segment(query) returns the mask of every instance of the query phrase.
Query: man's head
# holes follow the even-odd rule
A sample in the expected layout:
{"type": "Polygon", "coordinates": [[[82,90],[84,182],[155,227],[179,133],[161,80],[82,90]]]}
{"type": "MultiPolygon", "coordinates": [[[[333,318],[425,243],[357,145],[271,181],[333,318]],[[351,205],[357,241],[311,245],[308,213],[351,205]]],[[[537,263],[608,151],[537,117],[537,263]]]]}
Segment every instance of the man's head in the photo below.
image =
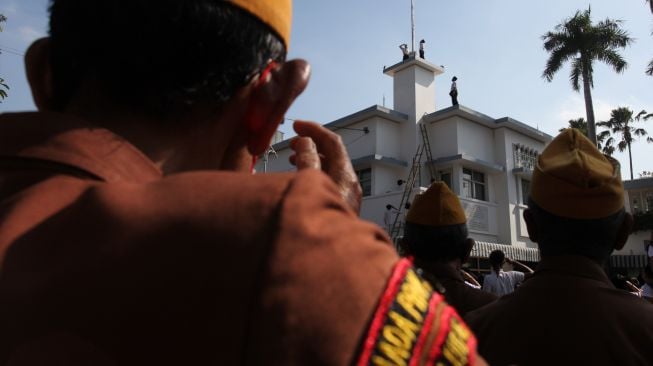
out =
{"type": "Polygon", "coordinates": [[[632,216],[624,211],[624,191],[616,161],[601,154],[591,141],[576,129],[569,129],[564,131],[551,142],[539,157],[534,171],[529,202],[529,209],[523,213],[531,240],[538,243],[542,256],[577,255],[588,257],[600,263],[604,262],[614,249],[623,248],[632,227],[632,216]]]}
{"type": "MultiPolygon", "coordinates": [[[[308,65],[304,62],[284,63],[290,30],[291,0],[156,0],[117,0],[111,1],[51,0],[50,37],[35,42],[26,55],[28,77],[38,109],[87,115],[118,111],[145,116],[160,125],[190,125],[199,120],[228,120],[247,129],[245,138],[250,150],[264,149],[292,101],[303,89],[307,81],[308,65]],[[267,78],[259,78],[267,67],[271,72],[267,78]]],[[[249,151],[256,156],[260,151],[249,151]]]]}
{"type": "Polygon", "coordinates": [[[407,253],[421,260],[437,262],[449,262],[455,260],[465,262],[468,258],[474,243],[473,239],[468,238],[465,213],[456,195],[442,182],[434,182],[427,191],[415,197],[406,218],[406,226],[402,245],[407,253]]]}
{"type": "Polygon", "coordinates": [[[386,205],[386,210],[391,210],[393,206],[389,204],[386,205]]]}
{"type": "Polygon", "coordinates": [[[490,253],[489,259],[490,263],[490,264],[493,269],[497,271],[502,267],[505,261],[505,255],[503,251],[499,250],[495,250],[490,253]]]}

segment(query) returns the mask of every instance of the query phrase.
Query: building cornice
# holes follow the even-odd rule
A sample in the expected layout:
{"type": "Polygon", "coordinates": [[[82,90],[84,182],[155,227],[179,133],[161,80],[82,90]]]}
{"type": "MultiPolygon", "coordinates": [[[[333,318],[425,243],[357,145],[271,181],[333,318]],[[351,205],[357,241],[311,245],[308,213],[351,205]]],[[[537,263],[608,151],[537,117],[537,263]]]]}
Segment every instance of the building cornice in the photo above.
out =
{"type": "Polygon", "coordinates": [[[476,167],[491,173],[500,173],[505,171],[505,167],[501,165],[490,162],[488,162],[466,154],[457,154],[450,156],[442,157],[432,160],[426,163],[435,165],[449,163],[463,163],[472,167],[476,167]]]}
{"type": "Polygon", "coordinates": [[[504,127],[515,131],[521,133],[541,142],[546,143],[550,142],[554,138],[550,135],[510,117],[505,117],[496,119],[467,107],[458,105],[436,111],[423,117],[423,120],[427,123],[436,123],[450,118],[454,116],[458,116],[493,129],[496,129],[504,127]]]}
{"type": "MultiPolygon", "coordinates": [[[[375,117],[379,117],[392,122],[399,123],[408,122],[408,115],[402,113],[379,105],[374,105],[370,107],[351,114],[323,125],[327,129],[334,131],[345,128],[349,126],[375,117]]],[[[290,138],[273,145],[273,148],[278,151],[288,148],[292,138],[290,138]]]]}
{"type": "Polygon", "coordinates": [[[420,67],[437,75],[444,73],[444,66],[437,66],[429,62],[424,59],[417,57],[413,54],[406,60],[401,61],[391,66],[383,69],[384,74],[391,76],[394,76],[396,73],[408,68],[415,66],[420,67]]]}
{"type": "Polygon", "coordinates": [[[379,163],[390,166],[408,167],[408,162],[389,157],[384,156],[377,154],[372,154],[374,155],[369,155],[357,158],[351,160],[351,162],[354,167],[358,167],[374,163],[379,163]]]}

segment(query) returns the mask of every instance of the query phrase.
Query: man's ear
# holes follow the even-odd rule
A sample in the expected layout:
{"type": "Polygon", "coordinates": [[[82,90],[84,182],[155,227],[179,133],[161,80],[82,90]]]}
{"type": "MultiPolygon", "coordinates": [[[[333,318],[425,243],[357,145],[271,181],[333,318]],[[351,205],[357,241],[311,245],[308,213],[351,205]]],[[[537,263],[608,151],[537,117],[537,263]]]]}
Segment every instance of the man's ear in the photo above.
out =
{"type": "Polygon", "coordinates": [[[617,235],[614,247],[615,250],[621,250],[625,245],[627,241],[628,237],[632,232],[634,224],[634,219],[632,214],[626,212],[623,220],[617,232],[617,235]]]}
{"type": "Polygon", "coordinates": [[[40,111],[53,109],[54,92],[52,70],[50,62],[50,38],[46,37],[37,40],[31,44],[25,55],[25,65],[27,77],[31,90],[34,102],[38,110],[40,111]]]}
{"type": "Polygon", "coordinates": [[[282,121],[286,112],[296,98],[305,88],[308,82],[310,74],[310,66],[305,60],[293,60],[271,68],[268,75],[264,72],[259,80],[255,80],[249,97],[248,108],[245,117],[245,121],[247,129],[247,143],[250,154],[257,156],[263,153],[268,147],[273,135],[282,121]]]}
{"type": "Polygon", "coordinates": [[[534,242],[538,242],[539,236],[539,227],[533,213],[530,209],[525,209],[523,215],[525,221],[528,233],[530,240],[534,242]]]}
{"type": "Polygon", "coordinates": [[[461,263],[466,263],[469,259],[472,250],[475,243],[474,239],[470,238],[467,238],[464,243],[464,256],[461,263]]]}

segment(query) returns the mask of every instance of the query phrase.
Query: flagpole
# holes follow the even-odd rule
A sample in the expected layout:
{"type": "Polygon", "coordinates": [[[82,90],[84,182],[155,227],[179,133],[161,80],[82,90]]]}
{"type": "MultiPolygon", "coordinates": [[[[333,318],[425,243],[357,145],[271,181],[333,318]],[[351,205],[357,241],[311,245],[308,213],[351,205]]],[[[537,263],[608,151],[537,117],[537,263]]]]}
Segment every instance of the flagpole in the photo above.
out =
{"type": "Polygon", "coordinates": [[[411,37],[412,35],[411,42],[411,50],[414,54],[415,50],[415,33],[414,14],[414,0],[411,0],[411,37]]]}

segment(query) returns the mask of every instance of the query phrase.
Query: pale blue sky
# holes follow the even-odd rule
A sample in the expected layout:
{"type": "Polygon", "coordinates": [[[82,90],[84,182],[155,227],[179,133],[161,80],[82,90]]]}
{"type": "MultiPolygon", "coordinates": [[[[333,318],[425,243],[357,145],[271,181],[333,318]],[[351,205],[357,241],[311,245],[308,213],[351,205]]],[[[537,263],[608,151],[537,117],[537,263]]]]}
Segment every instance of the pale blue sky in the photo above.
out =
{"type": "MultiPolygon", "coordinates": [[[[591,5],[593,21],[609,18],[624,20],[623,26],[637,42],[621,53],[630,64],[625,73],[618,75],[602,63],[595,66],[593,98],[598,121],[607,119],[611,110],[619,106],[631,107],[636,113],[643,108],[653,113],[653,78],[643,73],[653,55],[653,16],[644,0],[558,0],[536,1],[510,0],[415,0],[416,39],[426,39],[426,58],[432,63],[445,66],[446,73],[436,79],[436,103],[438,109],[450,106],[448,90],[450,77],[458,76],[459,101],[463,105],[496,118],[509,116],[553,135],[571,119],[585,116],[583,95],[572,91],[568,79],[569,67],[564,67],[550,84],[540,77],[547,58],[540,37],[564,19],[591,5]]],[[[384,94],[387,107],[392,107],[392,79],[382,74],[382,68],[400,61],[399,43],[410,43],[410,0],[305,0],[295,1],[293,30],[289,58],[306,58],[313,65],[313,76],[308,88],[286,115],[291,118],[307,119],[326,123],[376,104],[382,105],[384,94]]],[[[9,98],[0,105],[0,111],[34,110],[24,74],[21,56],[31,41],[47,32],[47,0],[0,0],[0,12],[10,18],[0,36],[0,74],[11,87],[9,98]]],[[[643,170],[653,171],[653,145],[642,142],[633,146],[635,176],[643,170]]],[[[627,154],[617,154],[625,178],[629,176],[627,154]]],[[[648,120],[649,129],[653,135],[653,120],[648,120]]],[[[290,127],[287,123],[282,129],[287,133],[290,127]]]]}

